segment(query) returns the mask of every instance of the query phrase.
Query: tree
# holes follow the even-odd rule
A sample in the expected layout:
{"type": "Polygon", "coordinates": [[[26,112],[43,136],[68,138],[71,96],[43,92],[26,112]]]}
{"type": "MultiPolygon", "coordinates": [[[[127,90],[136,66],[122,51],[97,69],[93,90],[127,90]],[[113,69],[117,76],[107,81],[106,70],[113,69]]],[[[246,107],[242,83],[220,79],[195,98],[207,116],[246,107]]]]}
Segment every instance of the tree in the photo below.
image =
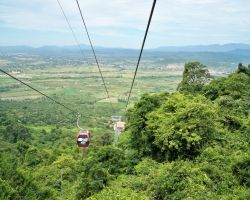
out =
{"type": "Polygon", "coordinates": [[[155,145],[151,142],[154,140],[154,136],[151,132],[146,130],[147,116],[147,114],[160,107],[161,103],[167,98],[168,94],[146,94],[142,96],[141,100],[137,103],[136,104],[133,109],[129,110],[128,114],[127,115],[128,120],[127,125],[127,131],[121,136],[121,140],[128,135],[129,135],[129,141],[126,141],[127,145],[131,147],[137,151],[137,156],[141,157],[154,154],[155,148],[154,150],[155,145]]]}
{"type": "Polygon", "coordinates": [[[34,167],[43,161],[43,158],[41,152],[36,147],[30,146],[25,155],[24,161],[26,165],[30,167],[34,167]]]}
{"type": "Polygon", "coordinates": [[[16,149],[18,150],[19,154],[21,160],[23,160],[27,151],[29,148],[29,144],[21,140],[17,142],[16,145],[16,149]]]}
{"type": "Polygon", "coordinates": [[[241,161],[241,162],[236,163],[234,167],[233,168],[233,172],[234,174],[238,179],[241,185],[247,185],[245,186],[250,187],[250,157],[246,158],[246,159],[241,161]]]}
{"type": "Polygon", "coordinates": [[[0,199],[3,200],[9,200],[11,197],[15,192],[15,191],[10,185],[7,181],[3,180],[0,177],[0,199]]]}
{"type": "Polygon", "coordinates": [[[209,198],[214,199],[213,193],[211,192],[210,188],[212,185],[212,181],[207,177],[206,173],[201,170],[198,166],[189,161],[175,161],[177,162],[167,163],[160,166],[156,173],[151,174],[152,179],[148,181],[150,181],[150,186],[149,190],[153,199],[160,199],[164,200],[171,199],[208,199],[205,196],[209,198]]]}
{"type": "Polygon", "coordinates": [[[20,140],[26,141],[30,139],[31,135],[28,129],[23,125],[19,123],[12,123],[6,127],[3,133],[4,139],[12,143],[16,143],[20,140]]]}
{"type": "Polygon", "coordinates": [[[105,146],[106,145],[111,145],[113,141],[112,134],[114,134],[105,130],[102,130],[103,133],[98,135],[95,135],[93,138],[94,143],[95,141],[95,145],[105,146]]]}
{"type": "Polygon", "coordinates": [[[250,78],[250,65],[249,63],[248,67],[242,65],[244,64],[240,63],[239,62],[237,73],[243,73],[249,76],[250,78]]]}
{"type": "Polygon", "coordinates": [[[177,90],[181,92],[186,92],[194,94],[201,91],[204,85],[210,82],[210,81],[212,77],[209,72],[206,68],[207,67],[199,62],[191,62],[186,64],[185,65],[184,67],[183,78],[181,82],[178,86],[177,90]]]}
{"type": "Polygon", "coordinates": [[[124,153],[121,149],[111,146],[104,146],[102,147],[98,147],[97,149],[93,149],[88,155],[88,157],[78,164],[80,165],[77,167],[81,175],[79,176],[78,185],[76,193],[76,199],[85,199],[90,196],[98,192],[104,188],[107,184],[109,180],[113,179],[123,172],[125,167],[125,157],[124,153]]]}
{"type": "Polygon", "coordinates": [[[192,158],[198,154],[201,150],[203,146],[212,141],[212,140],[218,131],[218,128],[216,123],[217,119],[216,106],[211,102],[204,97],[200,96],[192,97],[177,93],[168,98],[162,105],[160,108],[153,112],[148,115],[148,125],[147,129],[154,135],[155,139],[152,143],[154,143],[165,155],[168,160],[173,160],[179,158],[192,158]]]}
{"type": "Polygon", "coordinates": [[[220,78],[213,80],[210,84],[205,86],[202,92],[205,96],[218,104],[219,106],[220,121],[225,125],[231,130],[238,130],[242,126],[240,121],[245,121],[244,117],[248,116],[250,111],[250,80],[249,76],[244,73],[233,73],[226,77],[220,78]]]}

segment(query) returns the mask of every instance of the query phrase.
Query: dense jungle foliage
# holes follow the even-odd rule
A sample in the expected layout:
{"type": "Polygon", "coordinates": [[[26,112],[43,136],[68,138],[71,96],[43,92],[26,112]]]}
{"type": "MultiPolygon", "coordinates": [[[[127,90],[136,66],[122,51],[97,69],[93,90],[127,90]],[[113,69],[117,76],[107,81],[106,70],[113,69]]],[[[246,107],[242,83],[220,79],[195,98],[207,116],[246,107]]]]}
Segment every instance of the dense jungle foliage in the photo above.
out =
{"type": "MultiPolygon", "coordinates": [[[[0,149],[0,199],[4,200],[11,199],[15,200],[32,199],[97,199],[104,200],[117,199],[121,200],[130,199],[153,199],[157,200],[170,199],[250,199],[250,65],[246,66],[239,64],[238,70],[227,77],[214,79],[203,64],[196,62],[186,63],[183,75],[183,79],[175,93],[166,93],[144,94],[138,102],[127,112],[126,131],[122,133],[117,144],[112,144],[112,130],[104,123],[94,131],[100,133],[93,136],[91,146],[87,155],[82,160],[75,144],[74,134],[78,131],[69,124],[74,120],[70,118],[55,126],[57,121],[56,116],[67,114],[62,110],[45,109],[44,99],[33,102],[0,101],[1,144],[0,149]],[[29,115],[24,115],[28,111],[29,115]]],[[[96,127],[97,121],[87,121],[89,127],[96,127]]],[[[106,110],[104,114],[109,114],[106,110]]]]}

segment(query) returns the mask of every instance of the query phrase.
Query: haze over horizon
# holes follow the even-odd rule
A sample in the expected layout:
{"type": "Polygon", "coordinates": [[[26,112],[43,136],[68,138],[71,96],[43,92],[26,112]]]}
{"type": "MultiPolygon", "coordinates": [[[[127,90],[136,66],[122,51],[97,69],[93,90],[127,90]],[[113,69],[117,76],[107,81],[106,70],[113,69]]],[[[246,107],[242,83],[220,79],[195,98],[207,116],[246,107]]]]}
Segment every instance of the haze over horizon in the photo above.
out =
{"type": "MultiPolygon", "coordinates": [[[[173,1],[167,0],[161,1],[159,0],[156,7],[146,44],[146,48],[155,48],[165,46],[179,46],[241,43],[250,44],[250,27],[246,25],[250,16],[250,1],[238,0],[179,0],[173,1]]],[[[9,2],[0,0],[0,39],[0,46],[25,45],[36,47],[50,45],[64,46],[65,45],[74,45],[74,40],[58,5],[56,0],[40,0],[32,1],[18,0],[9,2]]],[[[140,48],[152,2],[151,0],[139,0],[135,1],[131,0],[112,0],[105,2],[98,0],[79,0],[94,46],[129,48],[135,49],[140,48]]],[[[82,25],[79,13],[77,9],[75,1],[60,0],[80,43],[88,44],[87,38],[82,25]]]]}

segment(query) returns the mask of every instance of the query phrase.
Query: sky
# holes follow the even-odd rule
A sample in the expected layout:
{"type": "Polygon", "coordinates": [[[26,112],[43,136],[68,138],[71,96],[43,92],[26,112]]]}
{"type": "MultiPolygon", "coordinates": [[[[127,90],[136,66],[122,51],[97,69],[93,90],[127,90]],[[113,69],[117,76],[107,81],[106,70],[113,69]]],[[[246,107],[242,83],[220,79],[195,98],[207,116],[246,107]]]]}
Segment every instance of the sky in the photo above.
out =
{"type": "MultiPolygon", "coordinates": [[[[157,0],[157,2],[147,40],[146,44],[146,48],[153,48],[167,46],[204,45],[211,44],[240,43],[245,43],[250,44],[250,0],[157,0]]],[[[75,41],[57,2],[57,0],[0,0],[0,46],[27,45],[37,47],[47,45],[76,45],[75,41]]],[[[89,31],[92,41],[95,46],[131,48],[140,49],[153,0],[79,0],[89,31]]],[[[80,43],[88,44],[87,38],[75,0],[60,0],[60,1],[80,43]]]]}

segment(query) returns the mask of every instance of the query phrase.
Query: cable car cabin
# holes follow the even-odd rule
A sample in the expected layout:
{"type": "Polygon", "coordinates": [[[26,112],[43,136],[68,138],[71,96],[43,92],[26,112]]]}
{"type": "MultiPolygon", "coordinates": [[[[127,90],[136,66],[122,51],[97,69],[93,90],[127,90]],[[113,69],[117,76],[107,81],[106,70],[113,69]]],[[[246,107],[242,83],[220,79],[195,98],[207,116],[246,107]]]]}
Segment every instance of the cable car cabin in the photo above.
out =
{"type": "Polygon", "coordinates": [[[77,136],[77,143],[78,147],[83,148],[87,148],[89,147],[90,139],[90,135],[89,131],[84,130],[80,130],[77,136]]]}

